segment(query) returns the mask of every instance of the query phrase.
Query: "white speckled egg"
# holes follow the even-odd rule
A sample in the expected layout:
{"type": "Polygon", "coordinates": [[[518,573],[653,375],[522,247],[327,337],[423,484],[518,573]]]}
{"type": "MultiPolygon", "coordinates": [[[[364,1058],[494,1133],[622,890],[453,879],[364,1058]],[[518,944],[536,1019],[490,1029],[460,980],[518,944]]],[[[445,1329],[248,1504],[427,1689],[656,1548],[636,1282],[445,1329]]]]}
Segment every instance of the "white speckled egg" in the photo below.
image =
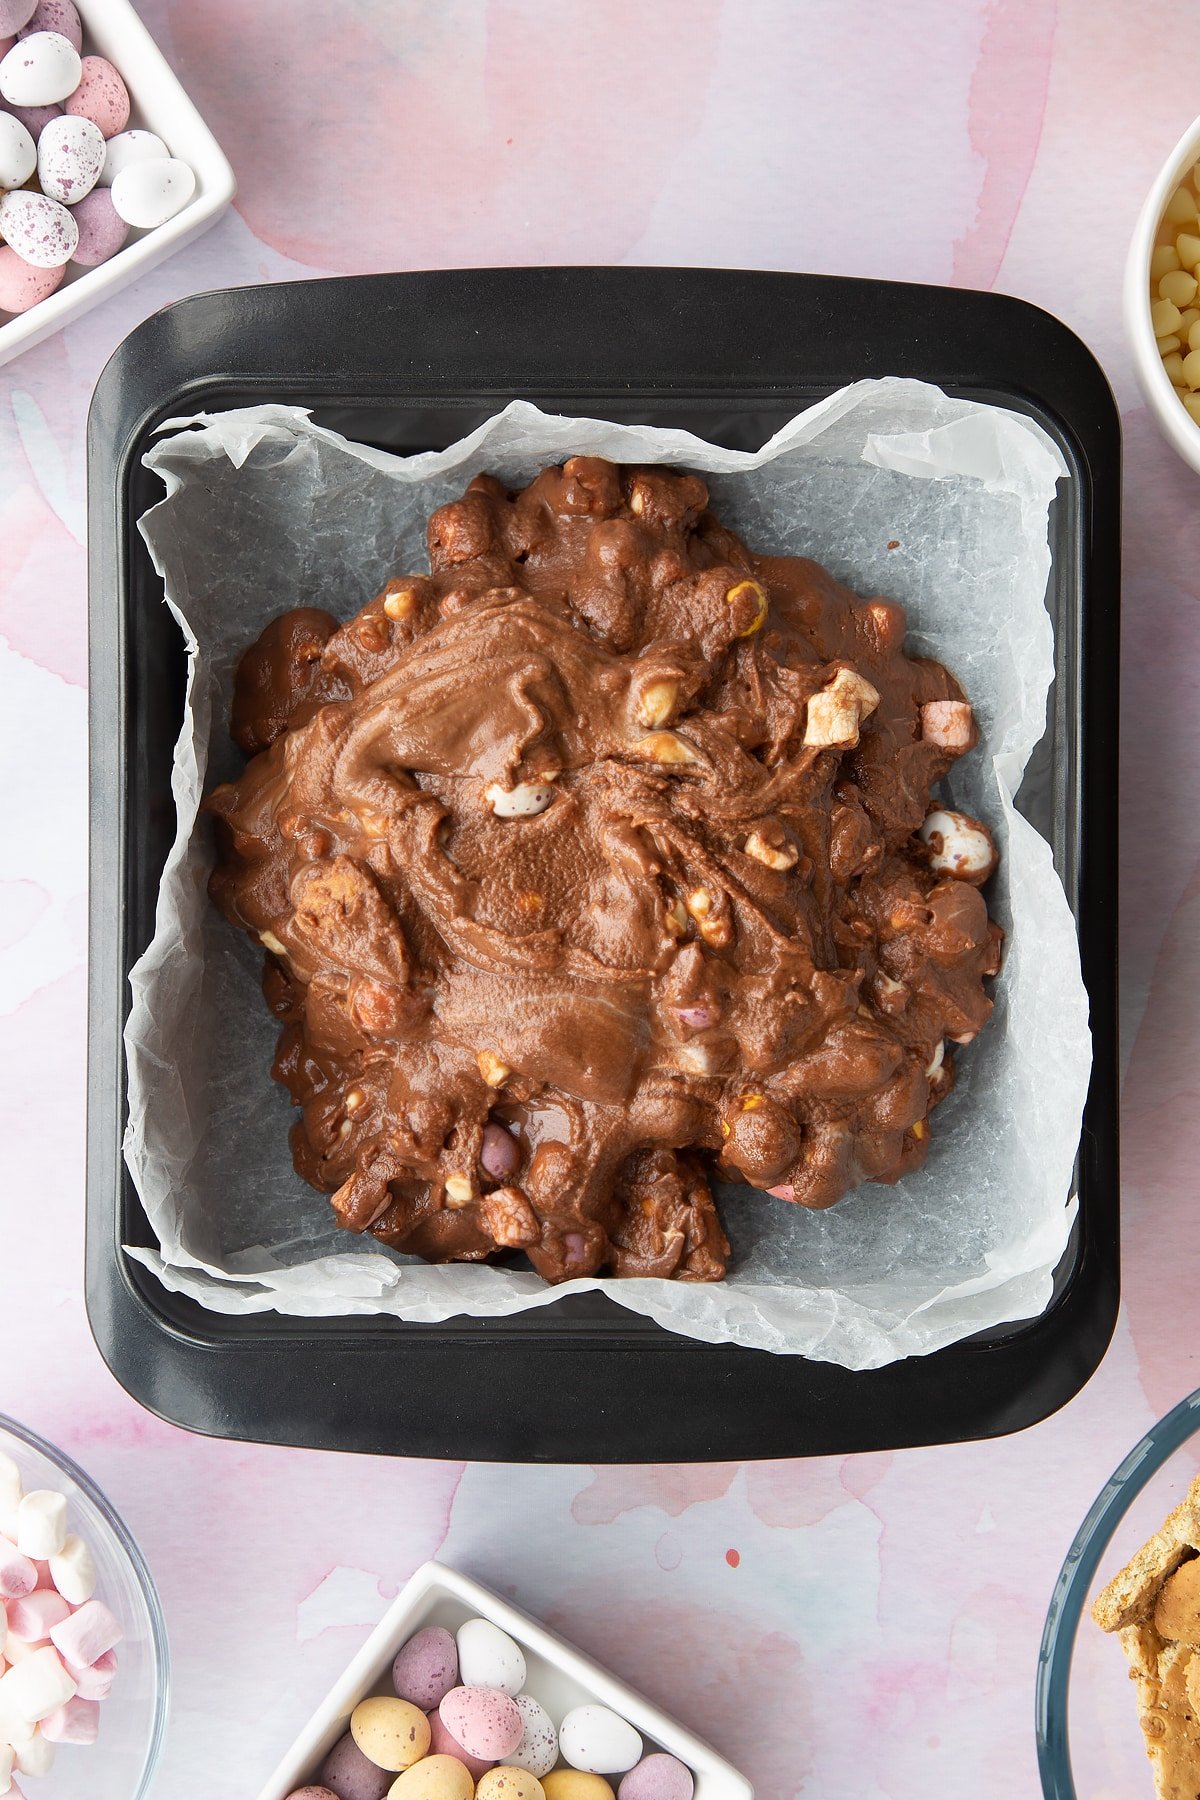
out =
{"type": "Polygon", "coordinates": [[[68,39],[55,32],[39,32],[18,41],[0,61],[0,96],[11,104],[24,107],[39,107],[61,102],[74,92],[80,80],[83,65],[80,56],[68,39]]]}
{"type": "Polygon", "coordinates": [[[540,1779],[553,1769],[558,1759],[558,1736],[552,1720],[542,1705],[530,1695],[522,1693],[513,1697],[522,1717],[524,1728],[522,1739],[515,1750],[500,1760],[501,1765],[524,1770],[540,1779]]]}
{"type": "Polygon", "coordinates": [[[99,180],[101,186],[110,187],[118,173],[135,163],[169,158],[170,153],[164,141],[154,133],[140,129],[131,129],[115,135],[107,141],[105,159],[99,180]]]}
{"type": "Polygon", "coordinates": [[[71,259],[78,243],[78,225],[67,209],[47,196],[22,189],[4,194],[0,201],[0,232],[19,257],[36,268],[48,269],[60,267],[71,259]]]}
{"type": "Polygon", "coordinates": [[[515,1641],[495,1624],[481,1617],[466,1622],[456,1633],[460,1684],[497,1689],[512,1696],[519,1694],[525,1684],[527,1672],[524,1655],[515,1641]]]}
{"type": "Polygon", "coordinates": [[[37,163],[37,150],[32,136],[22,123],[7,113],[0,113],[0,188],[20,188],[33,172],[37,163]]]}
{"type": "Polygon", "coordinates": [[[191,168],[180,160],[169,158],[136,162],[122,169],[111,183],[112,200],[117,213],[128,224],[139,229],[150,229],[165,223],[186,205],[195,190],[195,177],[191,168]]]}
{"type": "Polygon", "coordinates": [[[105,157],[105,141],[98,127],[89,119],[67,115],[51,121],[43,130],[37,145],[37,169],[43,193],[65,205],[74,205],[96,185],[105,157]]]}
{"type": "Polygon", "coordinates": [[[643,1747],[639,1733],[609,1708],[595,1704],[576,1707],[566,1715],[559,1728],[559,1743],[563,1759],[576,1769],[607,1776],[628,1771],[641,1760],[643,1747]]]}

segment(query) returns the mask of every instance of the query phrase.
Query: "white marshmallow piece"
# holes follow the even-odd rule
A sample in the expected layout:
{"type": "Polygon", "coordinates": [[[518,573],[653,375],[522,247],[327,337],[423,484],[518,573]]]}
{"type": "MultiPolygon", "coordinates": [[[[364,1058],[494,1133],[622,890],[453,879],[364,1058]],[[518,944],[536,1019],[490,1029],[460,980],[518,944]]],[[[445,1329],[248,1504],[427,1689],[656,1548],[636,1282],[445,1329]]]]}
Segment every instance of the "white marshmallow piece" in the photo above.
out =
{"type": "Polygon", "coordinates": [[[4,1452],[0,1450],[0,1521],[16,1513],[23,1494],[23,1486],[20,1471],[15,1461],[4,1452]]]}
{"type": "Polygon", "coordinates": [[[76,1684],[53,1647],[47,1646],[35,1650],[0,1678],[0,1712],[14,1712],[30,1725],[37,1724],[66,1705],[76,1692],[76,1684]]]}
{"type": "Polygon", "coordinates": [[[68,1670],[77,1684],[77,1697],[82,1699],[104,1700],[111,1691],[117,1673],[117,1657],[114,1649],[104,1652],[90,1667],[67,1663],[68,1670]]]}
{"type": "Polygon", "coordinates": [[[74,1697],[41,1722],[42,1735],[52,1743],[79,1744],[92,1744],[97,1740],[99,1721],[99,1702],[74,1697]]]}
{"type": "MultiPolygon", "coordinates": [[[[51,1642],[67,1662],[85,1666],[93,1665],[100,1656],[114,1647],[123,1637],[122,1627],[110,1610],[99,1601],[90,1598],[64,1621],[53,1626],[50,1632],[51,1642]]],[[[73,1682],[72,1693],[76,1691],[73,1682]]]]}
{"type": "Polygon", "coordinates": [[[25,1495],[18,1506],[16,1547],[23,1556],[42,1561],[58,1555],[64,1547],[67,1535],[67,1498],[55,1490],[35,1490],[25,1495]]]}
{"type": "Polygon", "coordinates": [[[519,1646],[508,1634],[488,1620],[477,1618],[467,1621],[456,1633],[460,1685],[498,1689],[511,1696],[519,1695],[525,1684],[527,1673],[525,1657],[519,1646]]]}
{"type": "MultiPolygon", "coordinates": [[[[3,1661],[8,1636],[7,1609],[4,1602],[0,1600],[0,1661],[3,1661]]],[[[0,1673],[4,1672],[0,1668],[0,1673]]]]}
{"type": "Polygon", "coordinates": [[[12,1746],[5,1742],[0,1742],[0,1796],[8,1794],[11,1790],[11,1780],[14,1762],[14,1754],[12,1746]]]}
{"type": "Polygon", "coordinates": [[[48,1774],[53,1766],[55,1751],[54,1744],[39,1729],[32,1736],[13,1746],[16,1771],[25,1776],[38,1777],[48,1774]]]}
{"type": "Polygon", "coordinates": [[[50,1575],[58,1592],[71,1606],[76,1607],[91,1599],[95,1590],[97,1575],[93,1557],[86,1543],[77,1535],[71,1534],[66,1539],[61,1552],[48,1558],[50,1575]]]}

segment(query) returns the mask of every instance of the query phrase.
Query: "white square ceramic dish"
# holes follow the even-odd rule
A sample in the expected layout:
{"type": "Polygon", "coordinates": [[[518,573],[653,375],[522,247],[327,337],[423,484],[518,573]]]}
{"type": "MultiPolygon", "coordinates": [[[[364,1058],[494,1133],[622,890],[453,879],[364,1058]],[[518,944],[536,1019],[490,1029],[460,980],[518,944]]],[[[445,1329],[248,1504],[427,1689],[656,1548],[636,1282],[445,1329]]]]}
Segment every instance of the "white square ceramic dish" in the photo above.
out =
{"type": "Polygon", "coordinates": [[[183,246],[213,224],[232,199],[237,186],[229,163],[129,0],[75,0],[84,28],[85,52],[103,55],[117,67],[126,82],[132,102],[130,126],[152,130],[164,140],[173,155],[192,166],[197,187],[189,203],[169,221],[153,230],[134,234],[119,253],[92,270],[69,265],[64,281],[54,293],[26,312],[0,325],[0,364],[31,347],[183,246]]]}
{"type": "Polygon", "coordinates": [[[440,1625],[454,1631],[471,1617],[487,1617],[521,1644],[529,1668],[527,1690],[542,1702],[557,1724],[572,1707],[589,1702],[603,1703],[635,1726],[644,1739],[647,1753],[654,1749],[670,1752],[690,1768],[695,1778],[695,1800],[753,1800],[753,1786],[713,1749],[573,1647],[478,1583],[435,1562],[428,1562],[415,1573],[298,1736],[258,1796],[258,1800],[286,1800],[292,1790],[313,1779],[326,1754],[346,1731],[350,1714],[361,1699],[375,1693],[393,1693],[389,1676],[393,1659],[404,1642],[424,1626],[440,1625]]]}

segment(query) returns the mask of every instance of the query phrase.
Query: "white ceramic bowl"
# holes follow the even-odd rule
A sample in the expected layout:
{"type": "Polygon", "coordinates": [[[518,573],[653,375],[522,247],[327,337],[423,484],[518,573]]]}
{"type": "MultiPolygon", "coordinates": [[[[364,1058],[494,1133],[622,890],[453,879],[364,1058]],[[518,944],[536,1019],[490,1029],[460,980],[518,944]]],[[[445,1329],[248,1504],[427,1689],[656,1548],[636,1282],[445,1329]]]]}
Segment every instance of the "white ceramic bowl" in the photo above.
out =
{"type": "Polygon", "coordinates": [[[528,1665],[527,1691],[543,1703],[557,1725],[569,1709],[592,1701],[604,1704],[634,1725],[645,1741],[646,1752],[665,1750],[686,1764],[695,1776],[695,1800],[753,1800],[753,1786],[711,1748],[576,1649],[475,1581],[433,1561],[418,1569],[301,1732],[258,1796],[258,1800],[284,1800],[294,1789],[314,1780],[325,1755],[346,1732],[351,1712],[361,1699],[376,1693],[394,1694],[389,1675],[396,1652],[415,1632],[429,1625],[441,1625],[454,1632],[471,1617],[486,1617],[520,1643],[528,1665]]]}
{"type": "Polygon", "coordinates": [[[1200,158],[1200,117],[1192,123],[1167,158],[1146,199],[1134,230],[1126,264],[1123,301],[1126,327],[1138,382],[1165,438],[1185,461],[1200,472],[1200,426],[1194,421],[1175,393],[1157,348],[1150,315],[1149,262],[1165,204],[1185,174],[1200,158]]]}
{"type": "Polygon", "coordinates": [[[75,0],[84,28],[84,52],[100,54],[112,62],[124,78],[132,100],[129,127],[149,129],[162,138],[173,156],[189,164],[196,175],[196,190],[186,206],[168,222],[149,231],[133,233],[118,254],[91,270],[71,263],[58,290],[26,312],[0,325],[0,364],[31,347],[183,246],[213,224],[232,199],[236,185],[230,165],[129,0],[75,0]]]}

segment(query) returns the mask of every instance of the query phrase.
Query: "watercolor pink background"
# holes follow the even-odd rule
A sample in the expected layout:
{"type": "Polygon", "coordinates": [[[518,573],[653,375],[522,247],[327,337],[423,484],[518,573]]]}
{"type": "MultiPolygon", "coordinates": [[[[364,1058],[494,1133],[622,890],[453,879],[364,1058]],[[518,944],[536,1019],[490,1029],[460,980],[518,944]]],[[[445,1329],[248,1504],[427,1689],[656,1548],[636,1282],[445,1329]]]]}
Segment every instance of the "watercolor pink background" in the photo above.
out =
{"type": "Polygon", "coordinates": [[[144,1546],[164,1595],[175,1661],[175,1706],[160,1794],[178,1800],[251,1793],[407,1572],[435,1552],[513,1595],[697,1725],[751,1775],[763,1800],[917,1800],[969,1791],[1004,1800],[1036,1792],[1031,1701],[1040,1624],[1061,1557],[1095,1491],[1142,1428],[1200,1381],[1194,1179],[1200,1160],[1200,731],[1200,516],[1195,479],[1163,446],[1136,395],[1118,313],[1122,260],[1137,209],[1160,160],[1196,110],[1193,7],[1163,0],[1150,20],[1133,0],[668,0],[341,0],[144,0],[141,10],[233,161],[242,187],[236,207],[208,237],[0,373],[0,1120],[6,1175],[0,1193],[0,1405],[77,1455],[113,1497],[144,1546]],[[1005,1442],[855,1458],[687,1469],[494,1468],[345,1458],[198,1440],[154,1420],[119,1391],[93,1348],[82,1303],[86,894],[84,419],[104,359],[139,319],[196,289],[332,272],[538,261],[736,264],[999,287],[1057,312],[1095,348],[1120,400],[1126,428],[1123,909],[1125,1305],[1110,1356],[1084,1393],[1048,1423],[1005,1442]]]}

